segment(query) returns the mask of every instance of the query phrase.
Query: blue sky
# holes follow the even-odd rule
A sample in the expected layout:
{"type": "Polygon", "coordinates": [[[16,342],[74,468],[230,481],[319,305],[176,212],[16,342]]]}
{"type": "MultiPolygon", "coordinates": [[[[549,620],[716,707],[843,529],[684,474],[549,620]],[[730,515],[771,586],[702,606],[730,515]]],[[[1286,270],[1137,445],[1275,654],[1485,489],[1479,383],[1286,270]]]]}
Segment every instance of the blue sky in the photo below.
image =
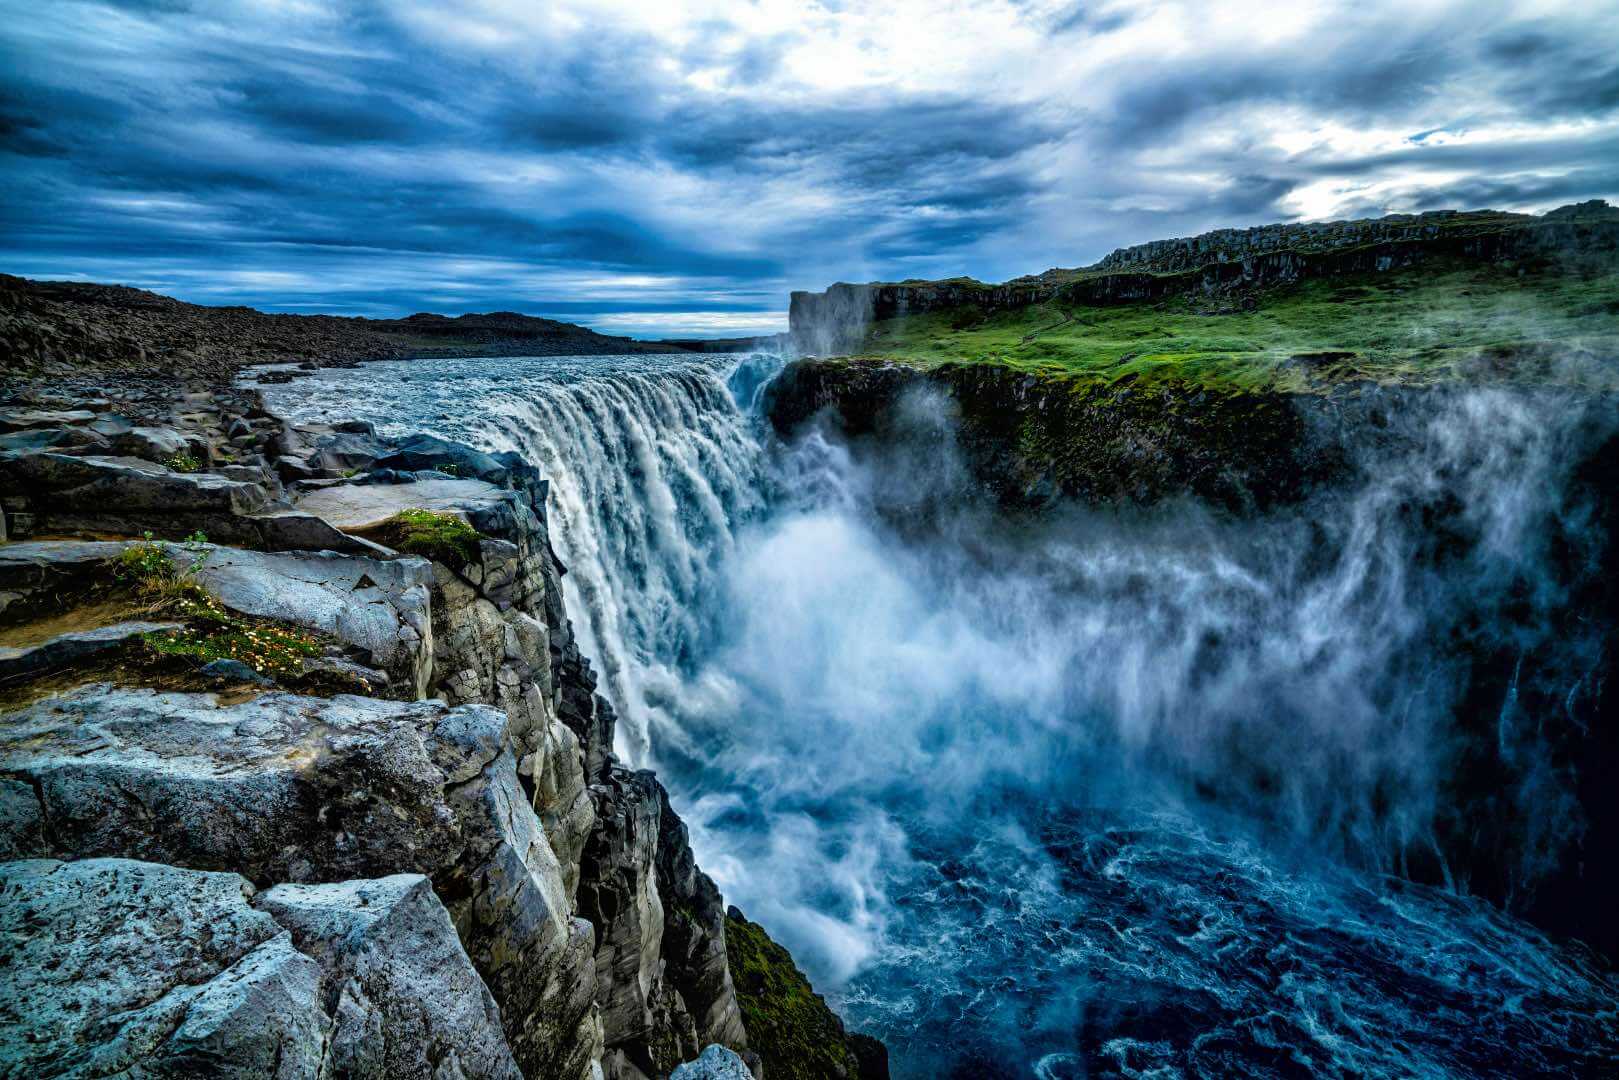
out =
{"type": "Polygon", "coordinates": [[[787,291],[841,281],[970,274],[988,280],[1091,262],[1115,246],[1220,227],[1460,206],[1534,210],[1619,193],[1619,5],[1387,2],[1246,5],[1054,0],[758,0],[752,3],[418,0],[324,3],[302,0],[0,0],[0,271],[129,283],[204,303],[374,315],[509,309],[584,322],[605,332],[720,336],[783,329],[787,291]]]}

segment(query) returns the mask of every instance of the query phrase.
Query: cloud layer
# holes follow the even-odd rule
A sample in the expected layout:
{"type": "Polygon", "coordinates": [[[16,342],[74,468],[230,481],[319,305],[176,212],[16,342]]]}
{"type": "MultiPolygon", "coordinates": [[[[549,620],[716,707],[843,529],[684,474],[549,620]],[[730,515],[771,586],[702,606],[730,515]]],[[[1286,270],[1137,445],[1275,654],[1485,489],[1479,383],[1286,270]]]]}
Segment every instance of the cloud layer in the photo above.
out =
{"type": "Polygon", "coordinates": [[[782,329],[787,290],[847,280],[969,274],[990,280],[1093,261],[1114,246],[1219,227],[1466,205],[1530,210],[1619,193],[1619,12],[1596,5],[1388,2],[1254,6],[1018,0],[756,0],[751,4],[477,0],[106,0],[0,1],[0,269],[25,275],[124,281],[202,302],[381,315],[508,308],[580,321],[614,333],[723,335],[782,329]]]}

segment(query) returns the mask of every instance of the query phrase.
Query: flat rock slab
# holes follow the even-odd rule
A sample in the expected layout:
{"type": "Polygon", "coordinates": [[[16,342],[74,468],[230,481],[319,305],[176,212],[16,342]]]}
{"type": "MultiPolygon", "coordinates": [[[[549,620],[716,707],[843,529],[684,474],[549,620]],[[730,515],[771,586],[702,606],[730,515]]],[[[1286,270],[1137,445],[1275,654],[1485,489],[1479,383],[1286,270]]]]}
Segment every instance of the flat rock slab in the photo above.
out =
{"type": "Polygon", "coordinates": [[[95,419],[96,414],[88,410],[34,410],[0,409],[0,431],[13,431],[87,423],[95,419]]]}
{"type": "Polygon", "coordinates": [[[223,518],[256,512],[266,506],[270,497],[261,485],[229,480],[211,473],[177,473],[138,459],[38,453],[0,452],[0,488],[29,496],[39,502],[41,516],[48,521],[120,531],[119,527],[152,519],[153,515],[212,516],[223,518]]]}
{"type": "Polygon", "coordinates": [[[374,484],[337,486],[309,492],[297,499],[296,508],[318,515],[340,529],[363,530],[377,526],[405,509],[458,512],[464,514],[496,507],[513,497],[509,491],[483,481],[467,479],[433,479],[394,485],[374,484]]]}
{"type": "Polygon", "coordinates": [[[319,1075],[329,1024],[320,1002],[321,967],[293,947],[291,935],[270,916],[249,906],[252,885],[236,874],[203,872],[120,859],[97,859],[74,863],[34,859],[0,864],[0,960],[8,990],[0,996],[0,1058],[8,1076],[208,1076],[313,1080],[319,1075]]]}
{"type": "Polygon", "coordinates": [[[254,905],[291,931],[297,949],[318,961],[324,974],[324,998],[335,1003],[328,1065],[336,1076],[385,1077],[395,1080],[432,1080],[439,1076],[523,1080],[503,1034],[499,1008],[464,952],[448,913],[423,875],[401,874],[380,879],[311,885],[281,884],[254,898],[254,905]]]}
{"type": "Polygon", "coordinates": [[[170,545],[165,548],[178,571],[195,570],[195,581],[227,607],[241,613],[286,622],[320,631],[368,652],[372,663],[424,696],[432,671],[430,589],[433,579],[431,564],[418,556],[387,560],[325,552],[268,553],[210,546],[201,548],[170,545]]]}
{"type": "Polygon", "coordinates": [[[27,596],[42,589],[52,590],[72,585],[87,576],[104,571],[110,562],[120,556],[126,545],[122,542],[30,541],[0,545],[0,610],[4,610],[4,594],[11,594],[12,599],[27,596]]]}
{"type": "Polygon", "coordinates": [[[0,647],[0,684],[61,668],[118,648],[143,634],[181,629],[183,624],[171,622],[126,621],[90,630],[70,632],[58,635],[38,644],[24,647],[0,647]]]}

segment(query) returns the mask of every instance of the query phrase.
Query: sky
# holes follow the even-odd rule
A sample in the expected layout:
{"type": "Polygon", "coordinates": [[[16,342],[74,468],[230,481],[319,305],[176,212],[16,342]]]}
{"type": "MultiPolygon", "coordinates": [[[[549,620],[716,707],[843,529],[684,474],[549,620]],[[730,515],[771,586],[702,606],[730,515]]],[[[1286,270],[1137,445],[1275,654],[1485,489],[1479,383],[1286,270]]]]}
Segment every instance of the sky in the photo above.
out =
{"type": "Polygon", "coordinates": [[[1044,0],[759,0],[718,4],[669,0],[0,0],[0,270],[25,276],[123,282],[202,303],[373,316],[514,309],[641,337],[746,335],[784,330],[788,292],[834,282],[970,275],[988,281],[1092,262],[1118,246],[1219,228],[1450,208],[1542,209],[1619,192],[1619,4],[1378,1],[1258,4],[1044,0]]]}

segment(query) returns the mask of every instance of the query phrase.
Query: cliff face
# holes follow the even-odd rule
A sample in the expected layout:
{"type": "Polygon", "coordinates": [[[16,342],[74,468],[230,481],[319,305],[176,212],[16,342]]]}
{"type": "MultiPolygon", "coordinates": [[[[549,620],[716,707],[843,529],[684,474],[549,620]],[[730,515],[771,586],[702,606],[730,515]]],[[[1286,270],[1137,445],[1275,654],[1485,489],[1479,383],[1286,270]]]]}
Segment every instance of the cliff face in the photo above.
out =
{"type": "Polygon", "coordinates": [[[40,905],[77,913],[80,929],[63,929],[20,960],[33,996],[7,1023],[7,1059],[48,1023],[53,1035],[26,1056],[41,1077],[87,1059],[124,1060],[132,1046],[159,1046],[151,1061],[179,1071],[206,1046],[232,1075],[323,1076],[333,1067],[390,1076],[659,1078],[710,1043],[746,1052],[748,1038],[728,968],[725,911],[657,777],[621,768],[613,757],[614,718],[564,614],[560,566],[547,539],[544,480],[526,462],[424,437],[387,442],[359,423],[289,429],[242,390],[181,393],[171,381],[111,382],[97,377],[16,398],[0,414],[0,521],[0,735],[0,855],[8,882],[0,922],[20,927],[40,905]],[[191,956],[185,935],[148,940],[153,959],[126,970],[132,947],[97,914],[126,909],[167,924],[240,922],[243,929],[191,956]],[[103,1013],[101,1003],[169,993],[172,1017],[103,1013]],[[207,1011],[237,987],[244,962],[262,971],[251,1009],[207,1011]],[[146,458],[95,454],[133,430],[144,431],[146,458]],[[100,958],[84,969],[50,959],[58,945],[100,958]],[[398,523],[404,510],[440,523],[420,539],[398,523]],[[432,955],[431,977],[400,977],[432,955]],[[373,535],[407,546],[416,556],[376,545],[373,535]],[[224,548],[194,534],[242,542],[224,548]]]}

